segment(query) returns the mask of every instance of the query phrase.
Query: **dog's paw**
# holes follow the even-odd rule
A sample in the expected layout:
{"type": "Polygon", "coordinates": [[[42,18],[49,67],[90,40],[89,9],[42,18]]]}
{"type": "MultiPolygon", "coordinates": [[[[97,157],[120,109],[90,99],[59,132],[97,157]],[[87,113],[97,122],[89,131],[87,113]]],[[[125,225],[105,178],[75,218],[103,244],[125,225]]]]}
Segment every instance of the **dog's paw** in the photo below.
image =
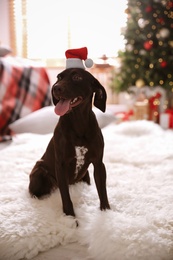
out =
{"type": "Polygon", "coordinates": [[[73,217],[74,221],[74,225],[73,223],[74,227],[76,227],[76,229],[79,225],[79,223],[75,216],[73,217]]]}
{"type": "Polygon", "coordinates": [[[75,220],[76,228],[80,225],[79,224],[78,220],[75,220]]]}
{"type": "Polygon", "coordinates": [[[107,203],[106,205],[102,205],[100,206],[100,210],[103,211],[110,210],[111,209],[109,204],[107,203]]]}

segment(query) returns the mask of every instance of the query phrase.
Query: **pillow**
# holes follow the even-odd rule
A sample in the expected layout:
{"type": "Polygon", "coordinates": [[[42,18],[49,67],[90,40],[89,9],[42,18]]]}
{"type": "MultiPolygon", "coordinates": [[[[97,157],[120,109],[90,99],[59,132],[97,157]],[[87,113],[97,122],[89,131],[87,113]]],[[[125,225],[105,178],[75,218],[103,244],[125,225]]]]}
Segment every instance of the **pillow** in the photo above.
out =
{"type": "MultiPolygon", "coordinates": [[[[43,108],[42,108],[22,118],[17,120],[9,125],[9,127],[13,132],[17,134],[22,133],[29,133],[44,134],[53,133],[55,127],[59,119],[59,116],[55,114],[53,106],[48,106],[43,108]]],[[[110,112],[103,113],[98,109],[97,108],[93,108],[93,110],[95,114],[99,124],[100,128],[102,128],[106,126],[112,122],[115,121],[115,117],[112,112],[108,111],[110,112]]]]}
{"type": "Polygon", "coordinates": [[[113,113],[113,112],[107,109],[105,113],[104,113],[98,109],[94,107],[92,108],[94,109],[92,109],[96,116],[99,126],[101,129],[108,125],[117,119],[115,117],[113,113]]]}
{"type": "Polygon", "coordinates": [[[11,53],[11,49],[9,47],[5,46],[0,46],[0,57],[2,57],[6,56],[6,55],[11,53]]]}
{"type": "Polygon", "coordinates": [[[0,59],[0,85],[2,85],[2,89],[0,86],[0,142],[5,140],[7,135],[9,138],[12,134],[9,125],[19,119],[37,110],[46,106],[50,106],[52,103],[50,87],[50,81],[46,69],[43,67],[38,66],[37,62],[33,62],[22,58],[8,56],[0,59]]]}
{"type": "Polygon", "coordinates": [[[9,127],[13,132],[17,134],[22,133],[28,133],[45,134],[52,133],[59,119],[59,116],[55,114],[53,106],[48,106],[46,107],[45,107],[33,112],[26,116],[17,120],[9,125],[9,127]]]}

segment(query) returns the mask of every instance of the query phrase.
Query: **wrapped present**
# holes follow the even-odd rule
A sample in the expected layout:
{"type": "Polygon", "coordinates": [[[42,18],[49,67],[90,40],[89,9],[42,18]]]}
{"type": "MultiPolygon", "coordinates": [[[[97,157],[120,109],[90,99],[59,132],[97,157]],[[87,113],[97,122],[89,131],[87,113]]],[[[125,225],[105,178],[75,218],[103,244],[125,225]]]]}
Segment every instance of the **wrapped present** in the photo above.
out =
{"type": "Polygon", "coordinates": [[[168,109],[164,111],[166,112],[165,113],[169,115],[169,128],[173,128],[173,109],[168,109]]]}
{"type": "Polygon", "coordinates": [[[145,99],[142,101],[136,101],[134,105],[134,119],[137,120],[143,120],[143,119],[147,120],[149,116],[149,106],[148,101],[149,100],[145,99]]]}
{"type": "Polygon", "coordinates": [[[161,95],[158,91],[156,94],[149,98],[149,120],[151,120],[157,123],[159,123],[160,109],[160,101],[161,95]]]}
{"type": "Polygon", "coordinates": [[[133,120],[134,112],[132,109],[128,111],[119,112],[115,113],[117,121],[115,122],[120,123],[125,121],[129,121],[133,120]]]}
{"type": "Polygon", "coordinates": [[[168,102],[167,93],[165,89],[164,90],[161,86],[157,86],[151,87],[147,86],[139,87],[133,86],[129,88],[129,92],[132,97],[133,101],[134,113],[136,121],[137,120],[145,119],[154,121],[155,123],[159,123],[160,117],[161,113],[162,115],[168,107],[168,102]]]}
{"type": "Polygon", "coordinates": [[[169,128],[169,114],[165,113],[161,113],[160,115],[159,122],[160,126],[164,129],[165,129],[165,130],[169,128]]]}
{"type": "Polygon", "coordinates": [[[164,87],[158,86],[152,87],[146,86],[139,88],[138,88],[135,86],[131,87],[129,89],[130,92],[133,96],[134,103],[140,99],[141,99],[142,96],[145,96],[145,98],[150,99],[154,98],[158,93],[160,94],[159,101],[158,113],[163,113],[167,107],[166,105],[167,103],[167,94],[165,89],[162,88],[164,87]]]}

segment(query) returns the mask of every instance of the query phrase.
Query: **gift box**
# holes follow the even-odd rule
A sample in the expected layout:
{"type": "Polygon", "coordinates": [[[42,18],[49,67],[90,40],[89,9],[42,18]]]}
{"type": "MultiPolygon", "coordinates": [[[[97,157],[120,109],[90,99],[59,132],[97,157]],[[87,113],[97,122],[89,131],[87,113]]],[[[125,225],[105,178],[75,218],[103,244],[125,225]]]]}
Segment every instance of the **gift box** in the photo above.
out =
{"type": "Polygon", "coordinates": [[[135,119],[138,120],[144,119],[151,120],[157,123],[159,123],[160,114],[164,112],[165,111],[166,97],[166,92],[162,87],[158,86],[154,87],[145,86],[140,88],[136,87],[130,87],[129,90],[132,96],[133,96],[134,104],[135,119]]]}
{"type": "Polygon", "coordinates": [[[115,113],[117,121],[116,122],[116,123],[120,123],[126,121],[130,121],[134,119],[134,111],[132,110],[127,111],[119,112],[115,113]]]}
{"type": "Polygon", "coordinates": [[[143,119],[147,120],[149,116],[149,107],[148,100],[146,99],[142,101],[139,101],[135,102],[134,107],[134,119],[137,120],[145,120],[143,119]]]}
{"type": "Polygon", "coordinates": [[[160,101],[161,95],[159,92],[157,93],[151,97],[149,99],[149,120],[151,120],[157,123],[159,123],[160,109],[160,101]]]}
{"type": "Polygon", "coordinates": [[[166,112],[165,113],[169,115],[169,128],[173,128],[173,109],[168,109],[164,111],[166,112]]]}

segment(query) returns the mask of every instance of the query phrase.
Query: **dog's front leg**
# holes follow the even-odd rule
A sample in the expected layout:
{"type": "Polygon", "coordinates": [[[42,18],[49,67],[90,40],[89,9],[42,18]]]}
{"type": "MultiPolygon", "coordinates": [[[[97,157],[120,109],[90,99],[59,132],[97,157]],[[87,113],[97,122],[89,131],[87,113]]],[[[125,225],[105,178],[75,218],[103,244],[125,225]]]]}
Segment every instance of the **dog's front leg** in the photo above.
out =
{"type": "Polygon", "coordinates": [[[68,181],[67,179],[66,170],[65,171],[64,167],[56,167],[56,171],[57,175],[58,184],[61,196],[63,209],[63,212],[67,215],[75,216],[75,215],[72,202],[70,197],[68,181]]]}
{"type": "Polygon", "coordinates": [[[106,186],[106,173],[105,166],[102,161],[98,163],[94,164],[94,177],[98,193],[100,201],[100,209],[103,210],[110,209],[110,206],[108,200],[106,186]]]}

